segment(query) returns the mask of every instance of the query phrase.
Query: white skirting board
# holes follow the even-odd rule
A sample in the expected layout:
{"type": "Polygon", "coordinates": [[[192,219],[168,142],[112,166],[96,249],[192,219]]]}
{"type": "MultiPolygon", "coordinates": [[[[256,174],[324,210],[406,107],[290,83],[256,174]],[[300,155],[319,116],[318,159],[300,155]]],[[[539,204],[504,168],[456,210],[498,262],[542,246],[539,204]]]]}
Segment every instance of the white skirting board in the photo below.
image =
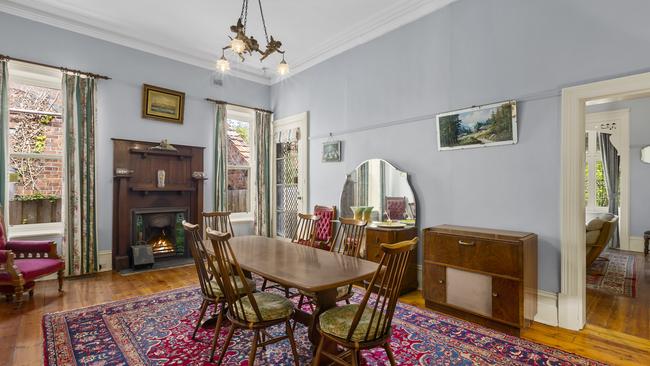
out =
{"type": "Polygon", "coordinates": [[[643,252],[644,250],[644,241],[643,237],[637,237],[631,236],[629,242],[630,240],[629,246],[630,244],[630,250],[636,252],[643,252]]]}
{"type": "Polygon", "coordinates": [[[109,250],[98,251],[99,272],[111,271],[112,269],[112,252],[113,251],[109,250]]]}
{"type": "MultiPolygon", "coordinates": [[[[557,295],[558,294],[542,290],[538,290],[538,298],[537,313],[534,319],[534,321],[548,325],[554,326],[558,326],[558,308],[557,295]]],[[[418,273],[418,278],[419,290],[422,290],[422,265],[417,265],[418,273]]]]}

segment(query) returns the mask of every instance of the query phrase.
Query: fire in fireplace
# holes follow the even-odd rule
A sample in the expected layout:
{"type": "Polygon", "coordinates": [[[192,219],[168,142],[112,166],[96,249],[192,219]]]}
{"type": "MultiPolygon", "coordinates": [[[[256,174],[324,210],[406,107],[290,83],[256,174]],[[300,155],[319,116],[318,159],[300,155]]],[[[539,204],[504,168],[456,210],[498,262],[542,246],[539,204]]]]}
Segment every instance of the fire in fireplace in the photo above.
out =
{"type": "Polygon", "coordinates": [[[148,244],[152,246],[153,254],[158,257],[167,256],[181,256],[185,254],[185,236],[182,226],[182,222],[186,216],[186,210],[177,208],[165,208],[161,209],[143,209],[134,211],[134,239],[133,244],[148,244]]]}

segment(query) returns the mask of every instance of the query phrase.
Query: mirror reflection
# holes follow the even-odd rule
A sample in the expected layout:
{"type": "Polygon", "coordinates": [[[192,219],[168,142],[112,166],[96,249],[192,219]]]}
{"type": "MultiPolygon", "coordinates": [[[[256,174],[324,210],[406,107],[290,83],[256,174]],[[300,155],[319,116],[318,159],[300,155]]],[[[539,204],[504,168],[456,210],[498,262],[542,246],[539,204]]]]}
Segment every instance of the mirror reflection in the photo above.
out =
{"type": "Polygon", "coordinates": [[[406,173],[399,170],[383,159],[372,159],[364,162],[347,175],[341,196],[340,217],[358,217],[370,222],[398,221],[406,224],[415,225],[416,215],[416,201],[406,173]]]}

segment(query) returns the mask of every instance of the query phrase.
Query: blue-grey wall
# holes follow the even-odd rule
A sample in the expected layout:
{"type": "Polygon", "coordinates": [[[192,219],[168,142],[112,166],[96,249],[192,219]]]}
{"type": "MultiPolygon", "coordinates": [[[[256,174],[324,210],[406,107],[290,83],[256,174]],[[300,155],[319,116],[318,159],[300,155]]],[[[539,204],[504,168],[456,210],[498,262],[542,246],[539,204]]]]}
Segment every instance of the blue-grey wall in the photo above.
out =
{"type": "Polygon", "coordinates": [[[643,237],[643,232],[650,229],[650,164],[644,163],[640,161],[641,148],[650,145],[650,98],[641,98],[632,100],[608,103],[600,105],[591,106],[587,108],[587,112],[595,112],[610,111],[624,109],[629,109],[630,114],[629,119],[630,145],[629,149],[630,165],[630,222],[629,233],[631,237],[643,237]]]}
{"type": "Polygon", "coordinates": [[[530,231],[539,234],[539,284],[541,289],[558,292],[560,280],[560,87],[650,70],[650,29],[647,25],[650,1],[564,0],[530,1],[512,0],[461,0],[377,39],[339,55],[273,86],[271,91],[272,105],[276,119],[309,110],[311,136],[321,136],[334,132],[514,98],[519,100],[519,141],[517,145],[459,151],[437,152],[434,120],[426,119],[401,125],[336,136],[344,141],[343,163],[322,164],[319,155],[323,138],[312,138],[310,148],[310,204],[338,204],[345,173],[367,158],[382,157],[411,174],[411,179],[419,200],[421,228],[446,223],[530,231]]]}
{"type": "MultiPolygon", "coordinates": [[[[226,77],[222,87],[214,86],[211,81],[213,75],[211,71],[89,37],[9,15],[0,12],[0,54],[88,71],[110,76],[113,80],[99,81],[97,111],[98,115],[96,156],[97,176],[97,208],[99,250],[110,250],[112,245],[112,202],[113,150],[111,138],[158,141],[166,137],[172,143],[193,145],[206,147],[204,158],[205,170],[212,177],[213,127],[214,106],[202,99],[209,97],[252,106],[269,107],[270,87],[232,77],[226,77]],[[141,119],[141,95],[143,82],[186,92],[185,116],[183,125],[141,119]]],[[[206,183],[205,208],[210,210],[213,200],[213,181],[209,179],[206,183]]]]}

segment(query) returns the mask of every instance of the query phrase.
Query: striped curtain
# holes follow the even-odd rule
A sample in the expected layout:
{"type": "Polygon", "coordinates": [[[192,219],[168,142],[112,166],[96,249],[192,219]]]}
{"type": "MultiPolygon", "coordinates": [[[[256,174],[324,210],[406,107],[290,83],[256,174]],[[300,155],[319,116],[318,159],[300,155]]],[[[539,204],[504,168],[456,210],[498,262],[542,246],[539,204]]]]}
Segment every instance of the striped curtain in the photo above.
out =
{"type": "Polygon", "coordinates": [[[271,164],[270,160],[271,136],[271,114],[267,112],[256,111],[255,128],[256,176],[257,188],[257,195],[255,213],[255,230],[257,235],[271,237],[271,185],[270,178],[271,164]]]}
{"type": "Polygon", "coordinates": [[[0,216],[2,213],[1,209],[5,207],[6,183],[6,163],[7,165],[6,156],[7,151],[6,148],[6,138],[4,134],[9,120],[8,117],[8,65],[6,60],[0,60],[0,216]]]}
{"type": "Polygon", "coordinates": [[[96,228],[95,197],[95,102],[96,86],[94,78],[64,73],[63,78],[64,114],[66,142],[65,170],[66,204],[65,234],[63,244],[67,273],[68,277],[93,273],[98,271],[96,228]]]}
{"type": "Polygon", "coordinates": [[[226,211],[228,206],[227,199],[227,162],[228,158],[227,143],[227,129],[228,129],[226,113],[226,105],[222,104],[216,104],[215,138],[214,169],[215,182],[214,203],[214,210],[219,211],[226,211]]]}

